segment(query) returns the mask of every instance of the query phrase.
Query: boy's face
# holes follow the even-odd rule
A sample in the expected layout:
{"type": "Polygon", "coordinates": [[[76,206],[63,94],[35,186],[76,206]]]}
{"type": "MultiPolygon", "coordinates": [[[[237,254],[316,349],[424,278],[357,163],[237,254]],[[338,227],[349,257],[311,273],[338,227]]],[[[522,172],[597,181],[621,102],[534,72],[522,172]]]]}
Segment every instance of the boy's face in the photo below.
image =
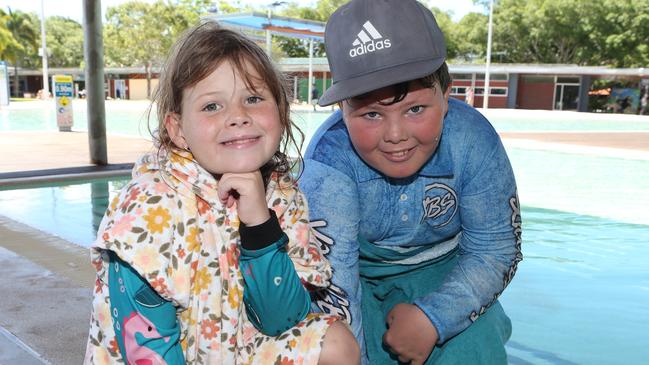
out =
{"type": "MultiPolygon", "coordinates": [[[[257,170],[269,161],[278,148],[283,130],[280,120],[278,108],[274,98],[268,88],[262,84],[256,85],[257,92],[248,89],[243,78],[229,62],[222,62],[212,73],[195,85],[183,91],[182,114],[168,114],[165,120],[165,125],[173,142],[180,148],[188,148],[201,166],[213,174],[253,172],[257,170]]],[[[261,79],[251,66],[247,64],[246,69],[251,73],[252,79],[261,79]]]]}
{"type": "Polygon", "coordinates": [[[394,87],[388,87],[376,90],[359,98],[353,98],[342,102],[343,117],[355,149],[366,163],[391,178],[402,178],[414,175],[429,159],[437,148],[445,114],[448,107],[449,88],[446,93],[442,93],[438,84],[433,88],[426,88],[415,82],[410,82],[408,95],[398,103],[388,105],[394,98],[394,87]]]}

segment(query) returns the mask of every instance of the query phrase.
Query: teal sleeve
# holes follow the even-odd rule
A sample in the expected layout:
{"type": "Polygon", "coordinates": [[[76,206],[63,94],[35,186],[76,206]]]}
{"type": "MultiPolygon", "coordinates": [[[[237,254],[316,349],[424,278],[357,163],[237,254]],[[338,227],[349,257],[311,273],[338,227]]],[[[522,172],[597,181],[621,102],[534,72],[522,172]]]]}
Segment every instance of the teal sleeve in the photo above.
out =
{"type": "Polygon", "coordinates": [[[110,250],[107,255],[110,259],[109,278],[109,292],[113,324],[119,349],[126,364],[150,364],[154,365],[171,364],[184,364],[184,357],[180,343],[180,327],[177,319],[175,306],[161,297],[132,267],[122,260],[110,250]]]}
{"type": "Polygon", "coordinates": [[[259,331],[267,335],[276,336],[289,329],[304,319],[309,312],[311,301],[308,293],[300,281],[294,266],[286,251],[288,237],[283,232],[281,238],[273,244],[258,250],[248,250],[242,247],[239,264],[244,280],[244,301],[248,318],[259,331]]]}

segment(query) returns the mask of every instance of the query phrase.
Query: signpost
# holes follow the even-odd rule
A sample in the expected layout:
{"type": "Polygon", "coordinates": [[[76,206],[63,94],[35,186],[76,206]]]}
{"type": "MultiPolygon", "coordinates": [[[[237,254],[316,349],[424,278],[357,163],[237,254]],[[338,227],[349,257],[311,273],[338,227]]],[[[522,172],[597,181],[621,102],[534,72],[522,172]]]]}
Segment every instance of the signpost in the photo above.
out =
{"type": "Polygon", "coordinates": [[[0,61],[0,106],[8,106],[10,98],[9,89],[9,77],[5,61],[0,61]]]}
{"type": "Polygon", "coordinates": [[[74,88],[73,85],[73,80],[72,76],[66,75],[54,75],[52,78],[56,107],[57,125],[60,131],[71,131],[73,123],[73,119],[72,104],[74,88]]]}

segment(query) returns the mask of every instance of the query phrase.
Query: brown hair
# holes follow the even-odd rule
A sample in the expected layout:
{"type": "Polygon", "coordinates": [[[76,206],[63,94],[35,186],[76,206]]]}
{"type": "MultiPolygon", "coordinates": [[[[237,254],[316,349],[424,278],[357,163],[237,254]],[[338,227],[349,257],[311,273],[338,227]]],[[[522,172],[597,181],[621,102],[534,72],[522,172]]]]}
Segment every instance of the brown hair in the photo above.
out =
{"type": "MultiPolygon", "coordinates": [[[[261,80],[268,88],[277,103],[281,125],[284,129],[280,148],[266,164],[260,169],[265,182],[268,183],[270,176],[274,172],[284,175],[293,167],[286,153],[289,144],[294,144],[299,157],[299,152],[304,136],[301,130],[291,122],[287,83],[285,78],[276,68],[265,52],[251,40],[239,33],[223,28],[213,21],[207,21],[186,31],[174,44],[164,67],[148,113],[149,120],[154,103],[157,103],[157,130],[151,133],[158,148],[165,148],[171,151],[178,148],[171,139],[164,125],[165,116],[169,113],[182,114],[182,99],[184,90],[193,86],[205,78],[224,61],[230,62],[235,70],[243,77],[247,87],[256,92],[255,86],[261,80]],[[246,69],[249,63],[262,78],[256,81],[246,69]],[[295,129],[300,137],[299,145],[293,133],[295,129]]],[[[298,158],[294,163],[302,159],[298,158]]]]}

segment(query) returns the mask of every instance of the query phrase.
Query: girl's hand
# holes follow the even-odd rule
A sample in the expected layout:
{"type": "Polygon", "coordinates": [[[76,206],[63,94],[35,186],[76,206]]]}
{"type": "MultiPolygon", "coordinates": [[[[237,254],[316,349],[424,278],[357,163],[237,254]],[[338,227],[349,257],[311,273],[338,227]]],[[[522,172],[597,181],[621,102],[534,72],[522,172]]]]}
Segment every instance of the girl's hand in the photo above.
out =
{"type": "Polygon", "coordinates": [[[217,186],[219,198],[223,204],[230,208],[236,201],[240,221],[248,226],[253,226],[261,224],[265,222],[270,218],[265,195],[265,188],[260,171],[246,173],[226,173],[222,175],[217,186]]]}

